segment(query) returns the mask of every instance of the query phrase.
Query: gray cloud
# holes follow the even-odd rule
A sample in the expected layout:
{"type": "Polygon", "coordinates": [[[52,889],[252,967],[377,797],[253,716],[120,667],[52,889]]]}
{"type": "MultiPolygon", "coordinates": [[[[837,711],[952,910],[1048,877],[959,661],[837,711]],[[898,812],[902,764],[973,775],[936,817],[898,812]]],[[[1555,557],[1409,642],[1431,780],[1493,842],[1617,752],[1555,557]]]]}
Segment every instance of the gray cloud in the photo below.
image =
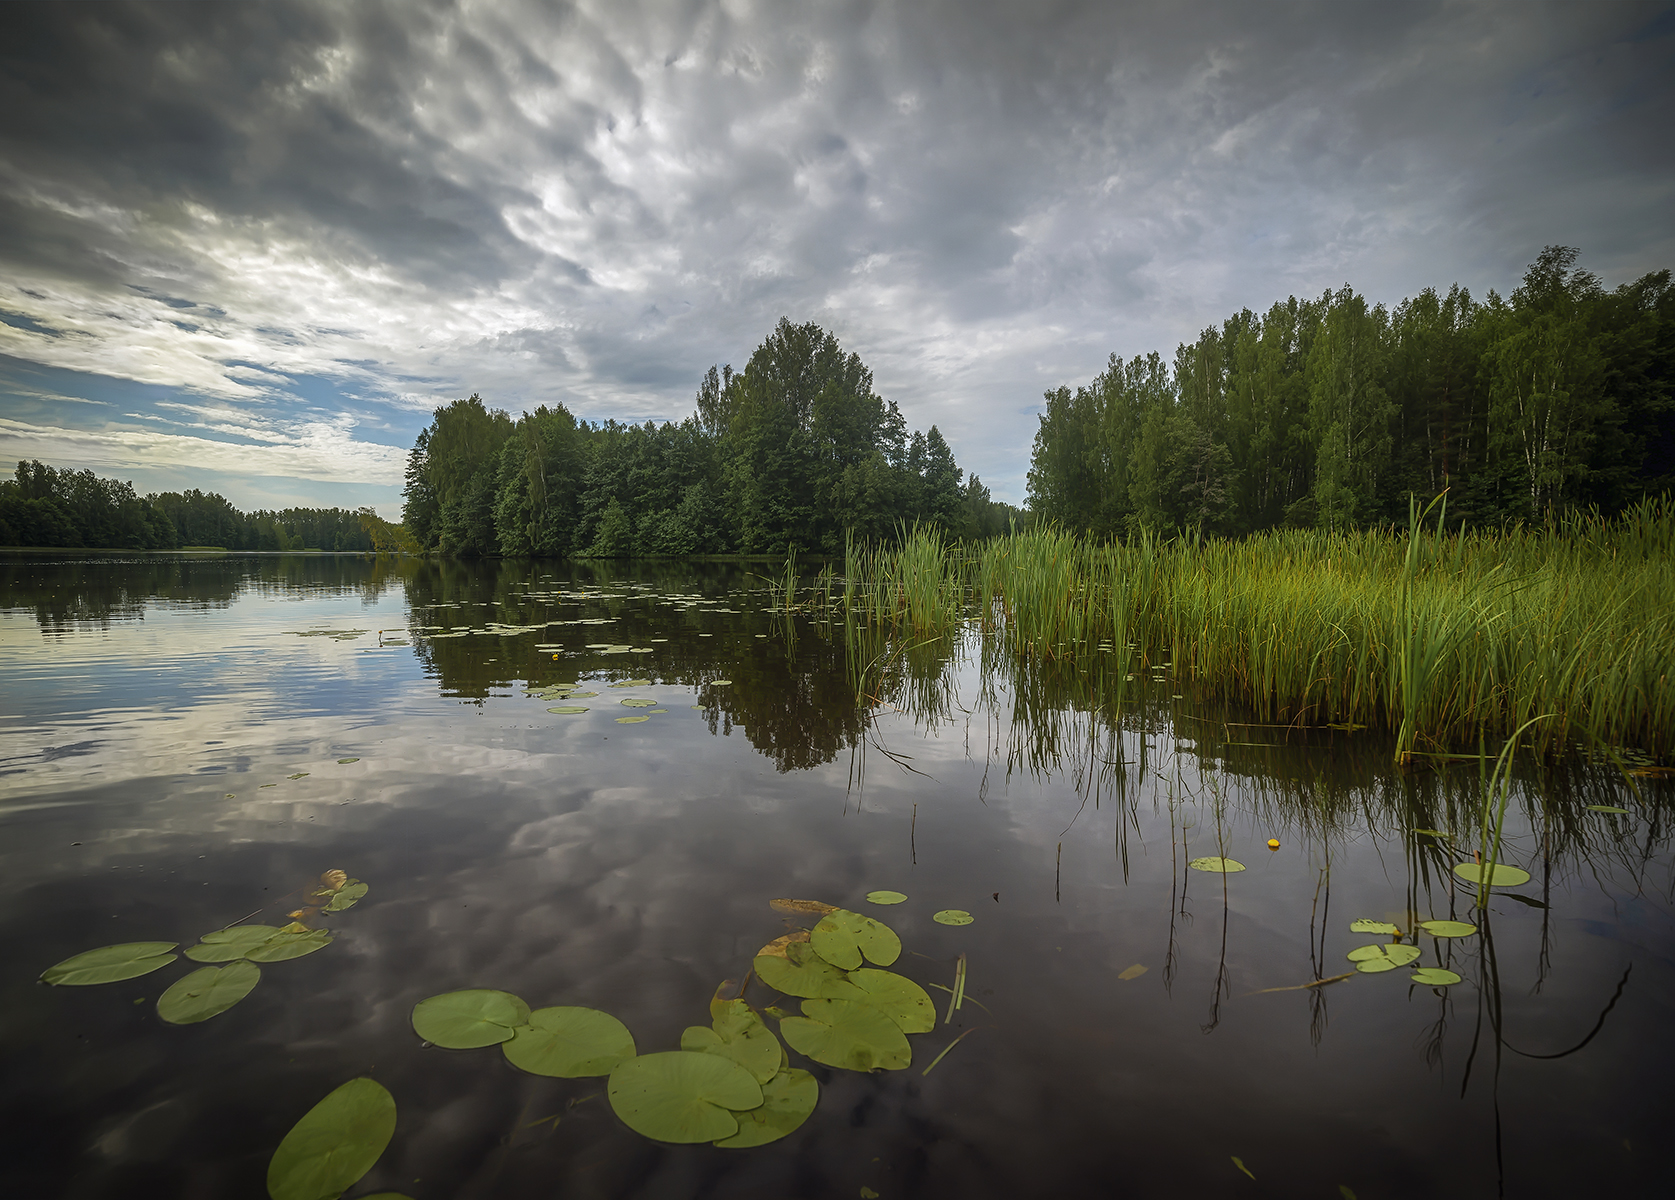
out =
{"type": "Polygon", "coordinates": [[[1675,247],[1668,133],[1675,12],[1669,5],[835,4],[800,10],[729,3],[9,6],[0,67],[0,306],[28,320],[0,328],[0,352],[54,366],[174,386],[225,402],[285,410],[291,392],[254,367],[337,380],[345,393],[386,405],[402,437],[437,400],[474,390],[511,409],[559,399],[586,417],[682,416],[708,363],[743,360],[780,315],[821,321],[870,363],[881,391],[947,433],[962,461],[1016,500],[1041,389],[1091,377],[1108,353],[1165,350],[1235,310],[1348,282],[1386,302],[1429,285],[1507,288],[1545,243],[1574,243],[1611,283],[1668,265],[1675,247]]]}

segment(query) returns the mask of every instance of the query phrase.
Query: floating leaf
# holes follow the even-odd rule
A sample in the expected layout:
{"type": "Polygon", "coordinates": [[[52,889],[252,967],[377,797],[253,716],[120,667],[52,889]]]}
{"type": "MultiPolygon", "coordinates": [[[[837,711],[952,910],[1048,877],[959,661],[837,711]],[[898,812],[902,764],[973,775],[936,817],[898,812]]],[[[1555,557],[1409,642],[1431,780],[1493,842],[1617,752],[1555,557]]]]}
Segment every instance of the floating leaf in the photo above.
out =
{"type": "Polygon", "coordinates": [[[838,911],[837,906],[818,901],[787,898],[777,898],[769,901],[770,907],[783,913],[817,915],[821,916],[838,911]]]}
{"type": "Polygon", "coordinates": [[[348,764],[360,761],[359,757],[347,757],[345,758],[341,758],[336,761],[340,764],[348,764]]]}
{"type": "Polygon", "coordinates": [[[1445,831],[1422,828],[1415,828],[1414,832],[1438,838],[1449,838],[1451,835],[1445,831]]]}
{"type": "Polygon", "coordinates": [[[1399,934],[1400,930],[1392,923],[1363,918],[1355,920],[1350,924],[1349,929],[1353,933],[1388,935],[1394,936],[1399,934]]]}
{"type": "Polygon", "coordinates": [[[916,982],[896,973],[868,968],[862,968],[849,973],[847,982],[862,991],[865,996],[857,999],[883,1013],[908,1034],[930,1032],[936,1022],[936,1008],[926,992],[916,982]]]}
{"type": "Polygon", "coordinates": [[[658,703],[654,700],[641,698],[627,698],[620,701],[619,703],[624,706],[635,708],[653,707],[658,703]]]}
{"type": "Polygon", "coordinates": [[[707,681],[707,685],[716,687],[731,686],[734,682],[729,679],[714,679],[707,681]]]}
{"type": "Polygon", "coordinates": [[[411,1018],[414,1029],[422,1039],[442,1047],[454,1049],[470,1049],[502,1043],[511,1040],[514,1028],[528,1023],[530,1011],[524,1001],[512,994],[490,989],[468,989],[430,997],[415,1006],[411,1018]]]}
{"type": "Polygon", "coordinates": [[[1124,981],[1130,981],[1141,976],[1147,972],[1149,968],[1143,965],[1137,963],[1130,966],[1119,973],[1118,979],[1124,981]]]}
{"type": "Polygon", "coordinates": [[[627,716],[616,718],[616,723],[624,724],[645,722],[649,720],[649,716],[627,716]]]}
{"type": "Polygon", "coordinates": [[[335,892],[345,886],[349,881],[348,875],[342,869],[331,869],[321,874],[320,881],[321,887],[328,893],[335,892]]]}
{"type": "Polygon", "coordinates": [[[1420,957],[1420,948],[1409,944],[1392,943],[1357,947],[1345,956],[1357,964],[1357,970],[1370,973],[1385,971],[1409,964],[1420,957]]]}
{"type": "Polygon", "coordinates": [[[630,1031],[614,1016],[592,1008],[559,1006],[531,1011],[526,1024],[515,1027],[511,1040],[503,1042],[503,1052],[510,1063],[532,1074],[564,1078],[606,1076],[637,1052],[630,1031]]]}
{"type": "Polygon", "coordinates": [[[952,926],[961,926],[973,923],[974,918],[969,912],[962,910],[949,909],[939,911],[933,915],[933,920],[940,924],[952,926]]]}
{"type": "Polygon", "coordinates": [[[186,957],[195,961],[209,963],[228,962],[245,957],[247,953],[281,932],[280,928],[269,926],[238,926],[216,931],[201,936],[200,943],[185,950],[186,957]]]}
{"type": "Polygon", "coordinates": [[[785,1018],[780,1025],[781,1034],[790,1046],[811,1059],[829,1066],[858,1071],[905,1069],[911,1061],[911,1050],[900,1027],[886,1015],[868,1004],[842,999],[805,999],[802,1004],[802,1016],[785,1018]]]}
{"type": "Polygon", "coordinates": [[[332,900],[325,908],[325,912],[336,912],[345,910],[351,907],[367,894],[370,889],[368,884],[359,881],[355,881],[347,884],[334,895],[332,900]]]}
{"type": "MultiPolygon", "coordinates": [[[[653,682],[649,679],[631,679],[610,684],[609,687],[617,689],[622,689],[638,687],[651,686],[653,682]]],[[[629,648],[623,647],[624,651],[629,648]]]]}
{"type": "Polygon", "coordinates": [[[220,1014],[244,999],[261,979],[260,969],[250,962],[238,961],[222,967],[202,967],[174,982],[159,998],[157,1005],[159,1018],[167,1022],[180,1025],[201,1022],[220,1014]]]}
{"type": "Polygon", "coordinates": [[[303,956],[323,948],[334,940],[326,929],[286,928],[260,944],[246,951],[243,957],[254,962],[270,962],[285,961],[303,956]]]}
{"type": "Polygon", "coordinates": [[[80,953],[49,967],[40,977],[43,982],[59,986],[83,986],[118,981],[145,975],[173,961],[179,956],[171,952],[178,943],[136,942],[111,945],[80,953]]]}
{"type": "Polygon", "coordinates": [[[762,1087],[763,1103],[754,1109],[733,1112],[739,1127],[735,1136],[719,1140],[714,1144],[723,1148],[748,1148],[772,1142],[794,1131],[811,1115],[818,1102],[820,1086],[812,1075],[800,1069],[788,1068],[779,1071],[762,1087]]]}
{"type": "Polygon", "coordinates": [[[1550,906],[1546,902],[1530,897],[1515,893],[1503,893],[1500,898],[1517,902],[1533,908],[1547,910],[1550,906]]]}
{"type": "Polygon", "coordinates": [[[1220,873],[1231,873],[1245,871],[1245,866],[1233,859],[1214,856],[1208,856],[1192,860],[1187,865],[1192,869],[1202,871],[1220,873]]]}
{"type": "Polygon", "coordinates": [[[1238,1169],[1253,1180],[1257,1177],[1248,1169],[1239,1156],[1230,1156],[1233,1163],[1238,1169]]]}
{"type": "Polygon", "coordinates": [[[1448,938],[1468,936],[1477,932],[1477,926],[1469,923],[1451,920],[1433,920],[1419,923],[1419,927],[1435,938],[1448,938]]]}
{"type": "Polygon", "coordinates": [[[1531,877],[1528,872],[1514,866],[1502,863],[1495,864],[1492,874],[1487,871],[1488,863],[1466,862],[1457,865],[1454,869],[1455,874],[1473,884],[1482,884],[1487,873],[1489,885],[1503,887],[1520,885],[1529,881],[1531,877]]]}
{"type": "Polygon", "coordinates": [[[763,1090],[745,1069],[727,1058],[715,1054],[675,1051],[638,1056],[619,1065],[610,1076],[608,1094],[613,1110],[631,1128],[646,1137],[670,1143],[693,1143],[729,1139],[739,1133],[739,1123],[730,1109],[749,1110],[764,1103],[763,1090]]]}
{"type": "Polygon", "coordinates": [[[1585,805],[1586,811],[1613,814],[1631,815],[1631,810],[1622,807],[1603,805],[1585,805]]]}
{"type": "Polygon", "coordinates": [[[852,971],[860,967],[863,958],[879,967],[894,964],[901,952],[901,943],[894,931],[872,918],[846,910],[840,909],[826,915],[811,932],[811,945],[821,957],[839,968],[852,971]]]}
{"type": "Polygon", "coordinates": [[[306,1113],[284,1137],[269,1163],[266,1186],[273,1200],[334,1200],[370,1170],[390,1142],[397,1120],[396,1104],[388,1091],[376,1081],[362,1077],[339,1086],[306,1113]]]}
{"type": "Polygon", "coordinates": [[[1418,968],[1411,978],[1414,982],[1429,986],[1447,986],[1462,982],[1462,977],[1453,971],[1442,968],[1418,968]]]}
{"type": "Polygon", "coordinates": [[[831,997],[856,997],[860,991],[847,982],[847,973],[822,959],[808,943],[809,935],[805,930],[775,940],[762,948],[753,960],[754,971],[763,982],[783,993],[808,998],[831,997]]]}
{"type": "Polygon", "coordinates": [[[735,1062],[749,1072],[758,1083],[765,1084],[779,1071],[781,1052],[779,1041],[744,1000],[738,999],[712,1005],[712,1012],[719,1008],[710,1027],[698,1026],[689,1027],[682,1033],[681,1046],[682,1051],[718,1054],[735,1062]]]}
{"type": "Polygon", "coordinates": [[[870,891],[865,898],[868,902],[881,905],[893,905],[905,902],[908,897],[903,893],[887,890],[870,891]]]}
{"type": "Polygon", "coordinates": [[[584,706],[559,706],[546,709],[549,713],[570,715],[584,713],[590,710],[584,706]]]}

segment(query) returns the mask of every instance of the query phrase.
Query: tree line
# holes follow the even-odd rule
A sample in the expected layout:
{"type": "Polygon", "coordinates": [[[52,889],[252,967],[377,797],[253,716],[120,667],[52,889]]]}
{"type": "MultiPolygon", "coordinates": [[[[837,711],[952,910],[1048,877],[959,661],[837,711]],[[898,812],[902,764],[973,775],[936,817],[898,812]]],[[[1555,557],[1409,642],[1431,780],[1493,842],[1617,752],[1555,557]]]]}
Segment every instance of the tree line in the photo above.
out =
{"type": "Polygon", "coordinates": [[[221,495],[197,490],[138,496],[131,483],[96,476],[89,470],[57,469],[34,460],[19,462],[14,479],[0,481],[0,546],[142,549],[214,547],[230,550],[282,551],[310,549],[338,551],[384,550],[391,527],[366,510],[301,508],[243,513],[221,495]]]}
{"type": "Polygon", "coordinates": [[[977,476],[965,477],[938,428],[910,432],[896,403],[879,398],[866,365],[820,326],[782,320],[741,370],[711,366],[697,390],[695,414],[680,422],[632,424],[578,420],[563,405],[540,407],[515,420],[473,396],[438,408],[408,455],[403,524],[420,546],[446,555],[614,557],[843,551],[846,535],[888,540],[906,523],[933,524],[951,537],[984,538],[1003,533],[1016,510],[993,500],[977,476]]]}
{"type": "Polygon", "coordinates": [[[1085,386],[1048,391],[1032,451],[1028,502],[1034,516],[1117,537],[1137,528],[1234,536],[1279,526],[1344,528],[1406,523],[1410,494],[1428,498],[1447,488],[1450,520],[1489,523],[1550,520],[1564,510],[1595,508],[1608,514],[1675,486],[1675,290],[1666,269],[1607,292],[1596,276],[1577,267],[1574,247],[1546,247],[1508,299],[1492,291],[1481,303],[1456,284],[1444,296],[1431,288],[1387,311],[1345,286],[1311,301],[1291,298],[1258,315],[1247,308],[1178,348],[1171,364],[1155,353],[1128,359],[1113,355],[1105,371],[1085,386]]]}

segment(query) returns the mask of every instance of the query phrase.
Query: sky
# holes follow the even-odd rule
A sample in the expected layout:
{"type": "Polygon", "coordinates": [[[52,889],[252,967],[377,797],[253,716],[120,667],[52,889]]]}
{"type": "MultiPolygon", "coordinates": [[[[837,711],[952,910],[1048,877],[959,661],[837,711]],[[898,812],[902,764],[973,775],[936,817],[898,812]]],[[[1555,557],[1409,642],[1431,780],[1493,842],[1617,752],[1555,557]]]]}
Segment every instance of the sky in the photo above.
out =
{"type": "Polygon", "coordinates": [[[934,424],[997,498],[1020,504],[1043,391],[1089,382],[1112,354],[1164,353],[1239,310],[1348,285],[1390,306],[1428,286],[1510,291],[1546,244],[1572,245],[1609,287],[1675,263],[1675,3],[1143,3],[964,0],[804,4],[691,1],[327,3],[3,4],[0,24],[0,463],[29,458],[131,480],[141,493],[201,486],[245,507],[368,505],[396,518],[406,452],[436,406],[473,393],[513,414],[559,402],[585,420],[681,420],[710,364],[742,365],[782,316],[830,329],[918,429],[934,424]]]}

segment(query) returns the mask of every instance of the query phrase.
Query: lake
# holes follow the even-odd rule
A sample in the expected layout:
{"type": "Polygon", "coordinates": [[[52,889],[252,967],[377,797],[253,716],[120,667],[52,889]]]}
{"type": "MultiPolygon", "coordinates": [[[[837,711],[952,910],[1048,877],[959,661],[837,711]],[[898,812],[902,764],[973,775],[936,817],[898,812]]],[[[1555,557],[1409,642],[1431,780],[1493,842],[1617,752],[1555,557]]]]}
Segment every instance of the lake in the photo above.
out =
{"type": "MultiPolygon", "coordinates": [[[[286,1131],[339,1084],[368,1075],[389,1091],[399,1114],[389,1146],[348,1194],[459,1197],[1493,1196],[1643,1195],[1669,1186],[1661,1151],[1675,1108],[1668,1081],[1675,1016],[1669,778],[1577,760],[1516,770],[1499,856],[1532,878],[1478,899],[1453,868],[1481,847],[1481,762],[1474,756],[1398,773],[1384,732],[1261,727],[1199,702],[1165,661],[1111,651],[1108,668],[1134,677],[1119,705],[1088,675],[1014,660],[972,625],[951,643],[915,646],[793,611],[747,564],[384,562],[345,556],[87,555],[0,558],[0,890],[3,1191],[37,1197],[257,1196],[286,1131]],[[443,992],[496,988],[541,1006],[588,1006],[621,1020],[641,1054],[677,1050],[725,980],[735,996],[763,945],[820,921],[786,897],[862,912],[900,935],[895,971],[922,985],[937,1009],[904,1070],[846,1071],[788,1052],[820,1085],[815,1110],[787,1137],[747,1150],[653,1142],[618,1119],[603,1078],[557,1078],[520,1071],[499,1049],[427,1046],[411,1024],[415,1004],[443,992]],[[264,964],[255,990],[210,1020],[163,1021],[157,999],[196,962],[92,986],[45,986],[41,973],[74,954],[115,943],[178,942],[239,925],[285,926],[294,913],[333,938],[316,952],[264,964]],[[370,885],[353,908],[321,913],[308,894],[331,869],[370,885]],[[1419,959],[1369,973],[1345,956],[1377,944],[1417,945],[1419,959]],[[1452,938],[1415,928],[1435,919],[1476,926],[1452,938]],[[1395,925],[1402,938],[1350,931],[1355,920],[1395,925]],[[1414,981],[1420,968],[1458,974],[1446,987],[1414,981]],[[1192,869],[1202,859],[1235,860],[1238,872],[1192,869]]],[[[799,1007],[752,976],[743,996],[758,1011],[799,1007]]]]}

